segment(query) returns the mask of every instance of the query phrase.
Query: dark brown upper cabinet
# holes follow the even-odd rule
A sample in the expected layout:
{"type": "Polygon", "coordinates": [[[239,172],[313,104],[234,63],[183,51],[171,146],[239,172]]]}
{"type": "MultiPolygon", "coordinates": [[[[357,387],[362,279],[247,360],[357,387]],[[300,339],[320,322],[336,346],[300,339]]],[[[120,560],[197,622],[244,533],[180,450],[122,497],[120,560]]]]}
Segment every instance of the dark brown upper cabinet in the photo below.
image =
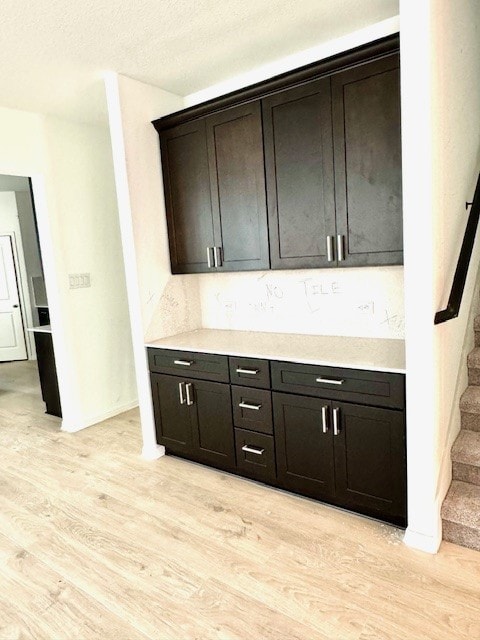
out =
{"type": "Polygon", "coordinates": [[[334,143],[337,237],[343,251],[345,266],[359,266],[401,264],[403,260],[402,191],[399,55],[394,55],[336,74],[332,78],[332,102],[334,143]]]}
{"type": "Polygon", "coordinates": [[[272,268],[316,268],[332,266],[357,266],[401,264],[403,260],[399,61],[398,54],[380,60],[364,64],[329,77],[278,93],[263,100],[264,135],[271,261],[272,268]]]}
{"type": "Polygon", "coordinates": [[[209,116],[206,120],[206,124],[215,243],[216,251],[219,255],[214,255],[215,265],[218,270],[233,271],[264,269],[269,269],[267,217],[264,170],[261,108],[258,101],[209,116]]]}
{"type": "Polygon", "coordinates": [[[399,59],[397,35],[328,59],[163,118],[153,123],[160,135],[172,272],[181,273],[266,269],[311,268],[402,264],[403,260],[399,59]]]}
{"type": "Polygon", "coordinates": [[[329,238],[334,238],[336,230],[335,221],[334,176],[330,84],[329,77],[300,87],[278,93],[263,101],[265,160],[268,200],[271,263],[273,268],[301,268],[324,267],[335,259],[328,246],[329,238]]]}
{"type": "Polygon", "coordinates": [[[207,247],[214,247],[214,228],[212,212],[206,137],[205,120],[199,120],[178,126],[162,132],[161,139],[162,163],[168,232],[172,273],[195,273],[208,271],[208,261],[213,259],[207,255],[207,247]]]}
{"type": "Polygon", "coordinates": [[[172,273],[190,273],[216,271],[237,271],[269,268],[268,237],[263,152],[263,140],[260,102],[253,102],[164,131],[161,136],[162,160],[172,273]]]}

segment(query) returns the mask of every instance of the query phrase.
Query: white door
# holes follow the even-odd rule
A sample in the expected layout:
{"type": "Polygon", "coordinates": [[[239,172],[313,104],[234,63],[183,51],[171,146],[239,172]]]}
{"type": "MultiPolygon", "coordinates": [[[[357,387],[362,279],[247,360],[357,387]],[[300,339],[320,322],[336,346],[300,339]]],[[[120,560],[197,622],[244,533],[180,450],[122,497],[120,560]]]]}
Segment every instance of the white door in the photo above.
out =
{"type": "Polygon", "coordinates": [[[26,345],[20,307],[12,242],[11,236],[0,236],[0,361],[10,361],[27,359],[26,345]]]}

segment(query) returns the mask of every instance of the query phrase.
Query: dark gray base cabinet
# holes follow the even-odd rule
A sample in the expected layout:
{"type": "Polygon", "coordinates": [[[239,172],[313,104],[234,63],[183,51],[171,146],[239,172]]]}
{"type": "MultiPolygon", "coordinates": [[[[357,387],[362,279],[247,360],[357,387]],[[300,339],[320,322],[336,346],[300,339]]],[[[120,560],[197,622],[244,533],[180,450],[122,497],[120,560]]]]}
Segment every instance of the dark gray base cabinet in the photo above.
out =
{"type": "Polygon", "coordinates": [[[149,357],[157,442],[165,446],[167,452],[402,526],[406,526],[406,466],[404,388],[404,375],[358,370],[149,348],[149,357]],[[181,375],[187,369],[191,376],[181,375]]]}

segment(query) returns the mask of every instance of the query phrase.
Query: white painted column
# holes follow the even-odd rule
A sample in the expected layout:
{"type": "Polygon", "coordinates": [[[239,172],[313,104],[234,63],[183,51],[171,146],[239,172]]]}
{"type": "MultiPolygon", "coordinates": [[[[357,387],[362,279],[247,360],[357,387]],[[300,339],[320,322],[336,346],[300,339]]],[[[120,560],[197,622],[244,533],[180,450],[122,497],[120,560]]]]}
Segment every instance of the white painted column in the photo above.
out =
{"type": "Polygon", "coordinates": [[[154,422],[148,366],[144,344],[144,333],[141,312],[141,308],[132,216],[128,178],[127,165],[118,80],[118,74],[112,73],[105,73],[105,82],[116,187],[125,270],[131,329],[143,442],[142,454],[144,458],[152,460],[160,457],[165,454],[165,447],[157,445],[154,422]]]}
{"type": "Polygon", "coordinates": [[[422,0],[413,3],[409,0],[400,0],[403,183],[405,308],[406,312],[406,360],[408,500],[408,527],[405,537],[406,544],[432,553],[436,552],[440,543],[441,530],[435,498],[436,468],[435,459],[437,422],[438,416],[436,398],[439,388],[438,368],[435,363],[436,352],[433,321],[435,309],[434,288],[434,229],[432,191],[432,119],[430,1],[422,0]]]}

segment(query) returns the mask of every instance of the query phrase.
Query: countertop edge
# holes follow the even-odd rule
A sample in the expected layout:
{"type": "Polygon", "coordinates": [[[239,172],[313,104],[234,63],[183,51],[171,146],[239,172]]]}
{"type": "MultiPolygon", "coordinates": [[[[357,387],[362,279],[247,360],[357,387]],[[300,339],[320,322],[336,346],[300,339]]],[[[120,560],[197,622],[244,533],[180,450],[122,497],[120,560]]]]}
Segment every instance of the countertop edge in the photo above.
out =
{"type": "MultiPolygon", "coordinates": [[[[406,375],[406,368],[401,366],[390,366],[384,362],[380,364],[364,361],[353,362],[346,360],[344,356],[337,360],[333,358],[317,358],[277,353],[273,353],[267,350],[260,352],[254,348],[250,351],[240,350],[233,348],[216,347],[201,345],[195,346],[195,331],[190,332],[146,342],[144,347],[189,352],[207,353],[230,356],[289,362],[302,364],[333,367],[358,370],[365,370],[406,375]],[[190,344],[175,344],[175,339],[184,340],[187,335],[190,344]]],[[[365,338],[365,340],[398,342],[404,344],[402,340],[396,340],[389,338],[365,338]]],[[[337,340],[343,338],[339,336],[312,336],[312,339],[319,338],[326,339],[331,338],[337,340]]],[[[359,337],[345,337],[345,340],[359,340],[359,337]]],[[[308,340],[308,336],[302,336],[308,340]]],[[[291,334],[296,336],[300,334],[291,334]]]]}

